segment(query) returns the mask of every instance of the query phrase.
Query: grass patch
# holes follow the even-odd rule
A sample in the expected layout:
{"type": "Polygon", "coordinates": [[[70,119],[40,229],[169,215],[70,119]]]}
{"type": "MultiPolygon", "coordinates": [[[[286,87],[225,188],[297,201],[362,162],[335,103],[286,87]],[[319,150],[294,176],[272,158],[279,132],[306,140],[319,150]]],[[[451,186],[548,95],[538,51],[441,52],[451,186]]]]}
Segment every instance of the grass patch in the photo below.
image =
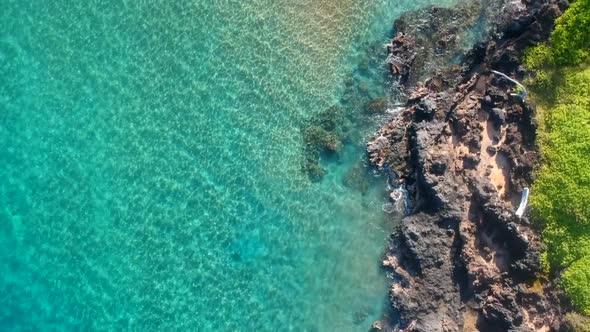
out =
{"type": "Polygon", "coordinates": [[[547,258],[551,268],[566,267],[585,255],[590,255],[590,66],[558,70],[564,81],[557,86],[555,102],[543,100],[537,92],[536,98],[539,102],[539,113],[541,128],[539,135],[539,141],[543,159],[543,164],[533,188],[534,194],[531,198],[531,203],[537,215],[545,221],[546,242],[549,247],[547,258]]]}
{"type": "Polygon", "coordinates": [[[531,205],[536,216],[544,222],[543,238],[547,248],[547,261],[552,271],[556,272],[566,270],[562,277],[564,288],[574,304],[584,313],[590,315],[590,94],[590,66],[585,65],[573,68],[553,69],[552,74],[558,73],[562,79],[553,89],[554,96],[535,93],[535,97],[539,102],[540,131],[539,138],[543,164],[534,183],[531,198],[531,205]]]}
{"type": "Polygon", "coordinates": [[[590,315],[590,62],[587,58],[590,54],[590,0],[577,0],[556,22],[556,28],[550,39],[550,43],[530,49],[525,56],[525,65],[536,74],[525,82],[530,88],[539,107],[539,141],[543,163],[533,187],[531,198],[532,213],[544,223],[543,238],[547,246],[546,261],[553,273],[562,273],[562,284],[572,303],[586,315],[590,315]]]}

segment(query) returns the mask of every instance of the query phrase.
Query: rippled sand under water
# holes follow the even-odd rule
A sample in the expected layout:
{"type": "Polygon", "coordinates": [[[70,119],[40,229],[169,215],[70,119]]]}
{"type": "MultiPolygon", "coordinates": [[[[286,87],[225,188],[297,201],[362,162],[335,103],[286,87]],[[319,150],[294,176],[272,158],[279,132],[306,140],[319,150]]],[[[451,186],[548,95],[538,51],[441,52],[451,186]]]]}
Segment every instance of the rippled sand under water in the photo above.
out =
{"type": "MultiPolygon", "coordinates": [[[[370,121],[359,125],[340,157],[321,161],[328,173],[322,182],[312,183],[301,170],[302,146],[301,128],[310,117],[341,101],[346,84],[364,85],[366,96],[352,96],[360,101],[387,94],[381,66],[386,51],[366,54],[370,46],[377,50],[388,41],[391,21],[403,11],[425,5],[429,1],[255,1],[164,1],[6,2],[0,15],[0,221],[0,330],[235,331],[366,331],[373,320],[380,316],[386,301],[387,278],[378,264],[392,223],[380,210],[384,200],[382,179],[368,180],[369,188],[363,192],[344,186],[347,173],[362,164],[363,139],[376,125],[370,121]]],[[[347,112],[358,111],[349,102],[347,112]]]]}

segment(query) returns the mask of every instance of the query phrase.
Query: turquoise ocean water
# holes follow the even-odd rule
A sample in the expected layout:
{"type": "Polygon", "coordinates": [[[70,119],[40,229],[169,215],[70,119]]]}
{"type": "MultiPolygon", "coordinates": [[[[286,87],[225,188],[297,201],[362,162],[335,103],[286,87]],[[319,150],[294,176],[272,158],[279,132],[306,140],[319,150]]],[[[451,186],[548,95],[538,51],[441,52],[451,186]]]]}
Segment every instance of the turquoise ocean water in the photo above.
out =
{"type": "Polygon", "coordinates": [[[0,15],[0,331],[364,331],[382,314],[386,301],[387,277],[380,267],[380,256],[394,222],[380,209],[384,201],[384,179],[373,179],[363,168],[364,137],[377,127],[378,119],[356,117],[363,102],[390,95],[382,65],[393,19],[403,12],[438,0],[388,0],[296,1],[292,0],[208,1],[23,1],[3,0],[0,15]],[[321,182],[312,182],[302,170],[302,130],[311,117],[336,104],[343,108],[351,119],[364,119],[349,130],[341,154],[321,159],[327,173],[321,182]],[[354,186],[345,180],[353,174],[367,185],[354,186]]]}

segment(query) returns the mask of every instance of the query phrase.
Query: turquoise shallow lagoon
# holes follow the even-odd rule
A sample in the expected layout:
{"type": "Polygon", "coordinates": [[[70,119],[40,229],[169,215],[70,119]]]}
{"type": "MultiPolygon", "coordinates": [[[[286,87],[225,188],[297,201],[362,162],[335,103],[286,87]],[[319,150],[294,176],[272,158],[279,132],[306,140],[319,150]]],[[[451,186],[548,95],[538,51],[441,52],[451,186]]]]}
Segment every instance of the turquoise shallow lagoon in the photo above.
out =
{"type": "Polygon", "coordinates": [[[0,263],[0,331],[18,331],[366,331],[386,306],[387,275],[380,269],[380,256],[394,222],[380,209],[384,201],[384,180],[362,175],[364,137],[377,127],[377,118],[353,124],[339,156],[321,159],[327,173],[321,182],[312,182],[302,170],[302,130],[311,117],[336,104],[353,117],[364,102],[391,94],[382,67],[392,21],[404,11],[429,4],[428,0],[285,1],[281,0],[221,1],[5,1],[0,12],[0,263]],[[359,172],[369,186],[353,186],[345,179],[359,172]]]}

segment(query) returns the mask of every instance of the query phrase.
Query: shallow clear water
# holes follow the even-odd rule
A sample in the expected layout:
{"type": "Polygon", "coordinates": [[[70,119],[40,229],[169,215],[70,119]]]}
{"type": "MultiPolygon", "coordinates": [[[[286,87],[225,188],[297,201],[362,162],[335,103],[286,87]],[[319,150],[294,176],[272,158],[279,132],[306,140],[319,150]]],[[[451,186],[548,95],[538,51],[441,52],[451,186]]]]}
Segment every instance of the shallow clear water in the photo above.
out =
{"type": "Polygon", "coordinates": [[[355,123],[339,156],[321,160],[327,174],[321,182],[311,182],[301,168],[303,146],[301,129],[312,116],[338,103],[355,119],[363,102],[389,94],[381,67],[392,20],[403,11],[426,5],[430,0],[257,1],[72,1],[4,1],[0,15],[0,298],[0,330],[259,331],[366,331],[385,306],[387,279],[378,262],[393,222],[380,210],[384,200],[382,179],[369,179],[366,191],[344,183],[352,170],[363,170],[363,139],[377,124],[374,118],[355,123]]]}

